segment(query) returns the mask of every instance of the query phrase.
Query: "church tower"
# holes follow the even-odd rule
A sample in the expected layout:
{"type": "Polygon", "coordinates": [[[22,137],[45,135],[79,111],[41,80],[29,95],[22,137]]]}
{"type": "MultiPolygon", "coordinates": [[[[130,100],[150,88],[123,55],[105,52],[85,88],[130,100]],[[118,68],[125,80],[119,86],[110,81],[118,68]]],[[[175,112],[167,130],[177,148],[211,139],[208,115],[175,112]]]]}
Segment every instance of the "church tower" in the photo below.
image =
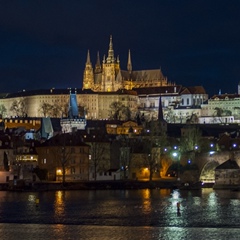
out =
{"type": "Polygon", "coordinates": [[[112,39],[112,36],[110,36],[110,40],[108,54],[107,58],[104,57],[103,61],[102,70],[102,78],[101,91],[108,92],[115,91],[119,89],[119,84],[117,80],[116,82],[117,77],[120,72],[120,63],[119,58],[115,59],[114,54],[112,39]]]}
{"type": "Polygon", "coordinates": [[[97,60],[95,66],[94,72],[95,74],[103,72],[102,71],[102,69],[100,61],[100,56],[98,51],[97,56],[97,60]]]}
{"type": "Polygon", "coordinates": [[[127,69],[130,75],[131,75],[132,71],[132,67],[131,56],[130,50],[129,48],[128,57],[127,69]]]}
{"type": "Polygon", "coordinates": [[[85,67],[83,78],[83,89],[90,89],[94,88],[94,77],[92,64],[90,58],[90,53],[88,49],[87,56],[85,67]]]}

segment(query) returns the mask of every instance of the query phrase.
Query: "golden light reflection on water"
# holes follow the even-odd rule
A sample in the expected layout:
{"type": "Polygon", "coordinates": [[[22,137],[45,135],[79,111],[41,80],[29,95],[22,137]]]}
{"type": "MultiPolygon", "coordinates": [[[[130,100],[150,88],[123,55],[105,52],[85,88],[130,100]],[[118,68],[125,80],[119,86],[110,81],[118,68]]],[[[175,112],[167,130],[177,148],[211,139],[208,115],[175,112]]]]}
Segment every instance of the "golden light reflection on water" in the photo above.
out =
{"type": "Polygon", "coordinates": [[[55,233],[56,236],[65,236],[66,234],[67,226],[63,224],[55,224],[57,225],[52,228],[55,233]]]}
{"type": "Polygon", "coordinates": [[[207,193],[207,195],[213,192],[213,189],[211,188],[203,188],[201,189],[202,195],[206,195],[207,193]]]}
{"type": "Polygon", "coordinates": [[[149,199],[150,197],[150,189],[144,189],[142,192],[143,198],[145,199],[149,199]]]}
{"type": "MultiPolygon", "coordinates": [[[[143,212],[149,212],[153,210],[153,209],[152,203],[153,199],[157,196],[165,197],[169,197],[171,193],[172,192],[168,189],[159,189],[158,191],[149,189],[145,189],[141,190],[141,191],[143,203],[143,207],[142,205],[143,212]]],[[[155,209],[154,209],[155,212],[157,210],[155,209]]],[[[160,197],[159,198],[160,201],[160,197]]]]}
{"type": "Polygon", "coordinates": [[[65,208],[64,194],[65,193],[61,191],[57,191],[55,195],[54,211],[56,215],[63,215],[65,210],[64,208],[65,208]]]}
{"type": "Polygon", "coordinates": [[[170,195],[171,191],[170,189],[160,189],[159,192],[161,196],[168,197],[170,195]]]}
{"type": "Polygon", "coordinates": [[[150,212],[151,210],[151,194],[150,189],[145,189],[142,191],[143,201],[143,211],[150,212]]]}

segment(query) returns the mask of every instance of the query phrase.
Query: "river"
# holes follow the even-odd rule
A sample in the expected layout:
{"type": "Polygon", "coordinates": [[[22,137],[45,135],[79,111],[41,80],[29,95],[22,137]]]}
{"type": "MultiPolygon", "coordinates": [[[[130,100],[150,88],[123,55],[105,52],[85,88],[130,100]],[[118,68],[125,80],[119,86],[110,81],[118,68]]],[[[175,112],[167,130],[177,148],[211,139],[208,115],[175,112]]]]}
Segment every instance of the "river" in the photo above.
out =
{"type": "Polygon", "coordinates": [[[0,239],[8,240],[43,239],[67,240],[72,239],[90,239],[117,240],[121,239],[138,240],[142,239],[146,240],[157,239],[171,240],[178,239],[239,239],[240,233],[240,192],[233,192],[229,190],[221,190],[205,189],[190,191],[182,190],[156,189],[152,190],[146,189],[141,190],[92,190],[70,191],[30,192],[0,192],[0,239]],[[180,207],[179,212],[176,208],[179,201],[180,207]]]}

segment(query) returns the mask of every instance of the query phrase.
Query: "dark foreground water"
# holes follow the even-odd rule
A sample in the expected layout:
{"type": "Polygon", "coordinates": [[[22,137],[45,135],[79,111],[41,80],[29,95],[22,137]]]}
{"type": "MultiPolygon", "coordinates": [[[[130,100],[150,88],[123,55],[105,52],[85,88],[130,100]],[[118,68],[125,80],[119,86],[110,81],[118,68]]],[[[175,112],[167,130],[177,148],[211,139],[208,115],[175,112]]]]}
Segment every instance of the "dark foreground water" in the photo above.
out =
{"type": "Polygon", "coordinates": [[[168,240],[181,239],[240,239],[240,192],[233,192],[226,190],[221,190],[215,191],[211,189],[204,189],[197,191],[193,191],[147,190],[111,190],[85,191],[64,191],[33,193],[29,192],[0,192],[0,239],[8,240],[43,239],[53,239],[57,240],[62,239],[66,240],[71,239],[96,239],[113,240],[122,239],[137,240],[164,239],[168,240]],[[177,211],[177,202],[181,202],[180,212],[177,211]],[[36,207],[36,199],[39,199],[39,203],[36,207]]]}

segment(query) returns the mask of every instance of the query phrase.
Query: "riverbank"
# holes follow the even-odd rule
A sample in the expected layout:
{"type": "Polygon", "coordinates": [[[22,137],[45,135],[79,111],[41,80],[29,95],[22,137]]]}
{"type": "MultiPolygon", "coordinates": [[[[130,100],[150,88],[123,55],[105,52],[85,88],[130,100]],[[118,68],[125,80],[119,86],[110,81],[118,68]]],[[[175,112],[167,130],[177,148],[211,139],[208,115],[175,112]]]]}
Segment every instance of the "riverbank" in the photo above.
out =
{"type": "MultiPolygon", "coordinates": [[[[12,183],[0,184],[0,190],[6,191],[45,191],[68,190],[90,190],[113,189],[117,189],[115,190],[124,189],[157,189],[155,188],[164,189],[173,189],[180,188],[182,185],[173,178],[167,178],[169,179],[164,179],[149,181],[137,181],[129,180],[107,181],[85,181],[67,182],[63,184],[62,182],[41,182],[27,183],[23,181],[13,182],[12,183]]],[[[201,187],[212,187],[212,185],[204,185],[201,187]]],[[[191,186],[187,189],[191,190],[191,186]]],[[[193,188],[194,191],[197,188],[193,188]]]]}
{"type": "Polygon", "coordinates": [[[43,191],[67,190],[90,190],[113,189],[143,189],[147,188],[151,189],[162,188],[175,188],[176,186],[176,182],[174,181],[120,181],[81,181],[77,182],[67,182],[63,184],[62,182],[37,182],[30,184],[19,186],[13,186],[8,189],[11,190],[22,190],[43,191]]]}

